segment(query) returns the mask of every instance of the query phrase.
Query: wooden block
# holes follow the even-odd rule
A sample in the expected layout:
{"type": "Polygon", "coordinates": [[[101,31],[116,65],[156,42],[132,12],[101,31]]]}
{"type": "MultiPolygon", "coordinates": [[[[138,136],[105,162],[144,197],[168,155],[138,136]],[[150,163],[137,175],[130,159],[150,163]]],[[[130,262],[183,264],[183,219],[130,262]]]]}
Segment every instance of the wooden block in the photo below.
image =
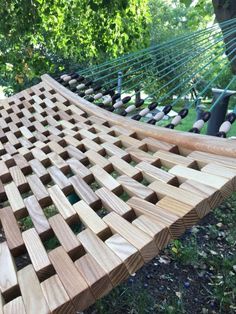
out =
{"type": "Polygon", "coordinates": [[[26,311],[26,313],[33,313],[42,314],[49,313],[49,309],[43,294],[42,291],[39,281],[35,272],[32,265],[29,265],[17,272],[19,284],[22,296],[26,311]]]}
{"type": "Polygon", "coordinates": [[[100,140],[103,142],[108,142],[114,144],[120,144],[120,139],[115,137],[103,132],[101,132],[96,135],[98,135],[100,140]]]}
{"type": "Polygon", "coordinates": [[[141,180],[142,178],[141,172],[136,168],[132,166],[128,163],[122,159],[116,156],[113,156],[109,158],[109,160],[112,164],[113,168],[119,173],[124,174],[134,179],[141,180]]]}
{"type": "Polygon", "coordinates": [[[144,161],[148,163],[155,163],[155,164],[159,162],[159,158],[144,151],[135,147],[130,147],[126,149],[126,152],[129,153],[133,160],[138,163],[144,161]]]}
{"type": "Polygon", "coordinates": [[[235,190],[236,190],[236,167],[235,169],[220,165],[216,164],[209,164],[205,166],[200,170],[203,172],[219,176],[219,177],[223,177],[227,179],[232,182],[232,189],[235,190]]]}
{"type": "Polygon", "coordinates": [[[50,198],[48,193],[46,189],[37,175],[31,175],[27,177],[28,182],[33,193],[40,204],[40,205],[44,207],[48,205],[50,202],[50,198]]]}
{"type": "Polygon", "coordinates": [[[50,148],[52,152],[54,152],[59,155],[63,155],[65,152],[64,148],[54,141],[51,141],[46,144],[50,147],[50,148]]]}
{"type": "Polygon", "coordinates": [[[5,302],[4,302],[1,292],[0,295],[0,314],[3,314],[3,307],[5,302]]]}
{"type": "Polygon", "coordinates": [[[9,298],[11,298],[15,296],[16,291],[18,284],[15,268],[15,265],[13,259],[6,242],[2,242],[1,244],[0,242],[0,267],[1,271],[0,282],[0,291],[4,297],[9,298]]]}
{"type": "Polygon", "coordinates": [[[68,200],[64,194],[59,187],[60,186],[55,185],[48,189],[48,191],[53,202],[60,213],[64,219],[70,221],[74,220],[76,213],[73,207],[68,200]]]}
{"type": "Polygon", "coordinates": [[[59,157],[61,156],[54,152],[52,152],[48,154],[48,156],[50,159],[51,163],[62,171],[68,171],[69,167],[68,165],[63,158],[59,157]]]}
{"type": "Polygon", "coordinates": [[[24,175],[29,175],[27,174],[31,173],[31,167],[27,160],[22,156],[19,154],[15,155],[14,156],[14,160],[17,166],[20,168],[24,175]]]}
{"type": "Polygon", "coordinates": [[[101,201],[90,187],[89,185],[85,183],[85,181],[78,175],[76,175],[72,177],[71,176],[70,180],[76,193],[78,194],[80,198],[86,202],[89,206],[95,209],[99,209],[101,206],[101,201]]]}
{"type": "Polygon", "coordinates": [[[101,200],[104,207],[110,211],[113,211],[120,215],[124,217],[129,217],[132,213],[132,208],[126,203],[121,199],[109,190],[106,188],[104,187],[99,189],[95,192],[97,195],[101,200]]]}
{"type": "Polygon", "coordinates": [[[50,166],[50,161],[48,157],[42,150],[37,147],[36,147],[31,150],[31,151],[35,159],[39,160],[46,168],[49,164],[50,166]]]}
{"type": "Polygon", "coordinates": [[[158,250],[152,238],[150,237],[139,229],[134,226],[114,212],[111,212],[102,219],[107,223],[107,224],[113,232],[117,232],[119,234],[123,237],[140,251],[140,253],[144,260],[146,262],[150,261],[153,257],[157,255],[158,251],[158,250]]]}
{"type": "Polygon", "coordinates": [[[172,213],[180,218],[183,222],[186,229],[190,228],[194,225],[199,221],[199,217],[196,212],[196,211],[192,206],[172,198],[168,196],[165,197],[155,204],[164,211],[172,213]]]}
{"type": "Polygon", "coordinates": [[[155,193],[149,188],[145,186],[133,179],[125,175],[123,175],[119,177],[118,176],[117,180],[122,186],[125,191],[131,196],[137,196],[143,199],[151,201],[155,201],[157,198],[155,193]]]}
{"type": "Polygon", "coordinates": [[[6,165],[4,161],[0,160],[0,179],[1,179],[3,183],[5,183],[11,180],[11,177],[10,172],[6,165]]]}
{"type": "Polygon", "coordinates": [[[210,186],[197,182],[193,180],[187,180],[178,187],[184,190],[192,192],[205,198],[208,202],[211,208],[216,208],[219,204],[223,202],[223,198],[220,192],[216,189],[210,186]]]}
{"type": "Polygon", "coordinates": [[[11,208],[10,207],[0,208],[0,220],[4,231],[8,246],[11,251],[14,255],[21,252],[24,246],[24,244],[18,224],[11,208]]]}
{"type": "Polygon", "coordinates": [[[85,154],[88,158],[91,164],[100,166],[102,168],[107,171],[111,171],[112,170],[112,166],[110,161],[96,152],[92,150],[88,150],[90,151],[86,151],[85,154]]]}
{"type": "Polygon", "coordinates": [[[149,216],[141,215],[134,220],[133,219],[132,224],[146,233],[153,238],[154,238],[156,244],[159,250],[161,250],[167,246],[171,239],[171,236],[169,231],[167,227],[163,224],[155,220],[154,222],[149,216]]]}
{"type": "Polygon", "coordinates": [[[125,160],[129,159],[129,153],[122,149],[117,146],[107,142],[108,143],[102,143],[101,145],[105,150],[107,154],[107,155],[111,156],[115,155],[120,158],[125,160]]]}
{"type": "Polygon", "coordinates": [[[54,216],[49,218],[49,222],[57,238],[64,249],[69,255],[73,257],[77,255],[81,255],[84,251],[82,247],[80,242],[71,229],[60,214],[58,214],[54,216]]]}
{"type": "Polygon", "coordinates": [[[65,140],[67,144],[67,145],[71,145],[77,148],[81,146],[81,142],[74,137],[69,135],[67,135],[63,137],[63,140],[65,140]]]}
{"type": "Polygon", "coordinates": [[[182,183],[187,179],[193,180],[210,186],[220,190],[222,197],[226,198],[230,196],[232,193],[232,186],[231,182],[227,179],[214,175],[206,173],[192,169],[186,167],[180,166],[174,166],[169,172],[177,176],[178,180],[182,183]]]}
{"type": "Polygon", "coordinates": [[[29,163],[34,173],[39,177],[42,182],[45,182],[49,176],[48,172],[39,160],[35,159],[33,159],[29,161],[29,163]]]}
{"type": "Polygon", "coordinates": [[[135,132],[124,127],[117,125],[113,125],[111,128],[111,130],[113,130],[117,136],[119,135],[134,136],[135,134],[135,132]]]}
{"type": "Polygon", "coordinates": [[[140,253],[137,248],[136,249],[133,245],[118,234],[114,234],[114,235],[107,239],[105,242],[109,247],[122,261],[126,266],[130,274],[131,274],[135,273],[138,269],[142,267],[144,263],[144,261],[140,253]]]}
{"type": "Polygon", "coordinates": [[[25,206],[23,200],[15,183],[13,182],[10,183],[5,185],[4,187],[8,200],[13,211],[17,218],[20,218],[25,209],[25,206]]]}
{"type": "Polygon", "coordinates": [[[175,145],[158,140],[155,139],[151,137],[146,137],[141,141],[146,144],[147,144],[148,148],[150,148],[150,150],[155,151],[160,150],[169,151],[174,153],[178,153],[178,147],[175,145]]]}
{"type": "Polygon", "coordinates": [[[48,167],[48,171],[52,179],[65,194],[70,194],[68,193],[72,192],[72,189],[70,181],[57,167],[53,166],[49,168],[48,167]]]}
{"type": "Polygon", "coordinates": [[[79,176],[87,182],[93,181],[92,180],[93,176],[90,170],[81,163],[81,162],[74,158],[71,158],[66,161],[69,166],[74,173],[79,175],[79,176]]]}
{"type": "Polygon", "coordinates": [[[142,149],[142,148],[146,148],[146,144],[145,144],[139,140],[135,138],[125,135],[121,135],[117,138],[119,138],[123,146],[126,147],[134,146],[134,147],[142,149]]]}
{"type": "Polygon", "coordinates": [[[171,234],[171,237],[175,239],[178,238],[184,233],[185,229],[182,219],[181,219],[176,215],[170,212],[168,212],[159,207],[139,198],[135,197],[132,197],[132,198],[128,200],[128,204],[132,207],[137,215],[144,215],[149,216],[152,220],[156,220],[161,223],[168,227],[171,234]]]}
{"type": "Polygon", "coordinates": [[[80,136],[84,139],[85,138],[92,140],[96,140],[98,138],[97,134],[95,134],[85,129],[83,129],[79,130],[79,132],[80,136]]]}
{"type": "Polygon", "coordinates": [[[180,155],[165,151],[160,150],[155,153],[154,152],[154,156],[159,158],[161,161],[162,165],[168,168],[170,168],[176,165],[180,165],[188,167],[192,167],[194,168],[196,167],[196,163],[193,158],[188,157],[184,157],[180,155]]]}
{"type": "Polygon", "coordinates": [[[203,167],[207,164],[209,163],[213,163],[217,164],[231,168],[236,169],[235,160],[235,158],[218,155],[211,153],[196,151],[194,151],[188,155],[190,156],[188,157],[192,158],[197,161],[198,165],[202,168],[203,167]]]}
{"type": "Polygon", "coordinates": [[[80,219],[83,223],[85,225],[97,235],[100,237],[103,236],[109,235],[110,232],[108,227],[104,222],[96,213],[92,208],[87,205],[87,203],[82,200],[78,202],[73,206],[73,207],[77,213],[80,219]]]}
{"type": "Polygon", "coordinates": [[[3,308],[3,313],[6,314],[26,314],[25,308],[22,297],[18,297],[7,303],[3,308]]]}
{"type": "Polygon", "coordinates": [[[149,185],[150,188],[155,191],[159,199],[161,199],[166,196],[168,196],[182,203],[189,205],[189,209],[191,213],[191,214],[195,216],[195,222],[199,221],[197,217],[202,218],[207,214],[209,213],[211,209],[209,204],[207,200],[205,198],[190,192],[174,186],[159,181],[155,181],[149,185]]]}
{"type": "Polygon", "coordinates": [[[75,313],[75,309],[67,293],[58,276],[59,275],[55,275],[42,282],[41,284],[41,288],[44,296],[46,300],[51,313],[66,313],[70,314],[75,313]]]}
{"type": "Polygon", "coordinates": [[[109,174],[103,169],[97,165],[94,165],[94,166],[90,168],[90,170],[93,174],[96,180],[100,185],[105,187],[114,192],[117,193],[121,192],[122,190],[120,183],[118,182],[109,174]]]}
{"type": "Polygon", "coordinates": [[[87,139],[83,139],[81,142],[84,146],[86,149],[87,150],[92,150],[101,154],[104,153],[104,148],[100,145],[95,142],[95,141],[85,138],[87,139]]]}
{"type": "Polygon", "coordinates": [[[80,161],[81,162],[85,162],[87,161],[87,157],[85,156],[83,152],[76,148],[71,145],[68,145],[66,148],[66,150],[68,154],[71,158],[74,158],[80,161]]]}
{"type": "Polygon", "coordinates": [[[79,239],[87,252],[93,256],[96,261],[104,270],[109,276],[113,286],[117,285],[127,278],[128,272],[126,268],[122,262],[105,243],[90,230],[86,229],[78,234],[79,239]]]}
{"type": "Polygon", "coordinates": [[[44,247],[35,229],[31,228],[23,232],[22,235],[24,242],[30,257],[31,261],[36,272],[40,280],[43,280],[50,276],[53,272],[52,266],[49,260],[48,256],[44,247]]]}
{"type": "Polygon", "coordinates": [[[104,270],[96,261],[90,254],[86,254],[79,259],[75,261],[75,265],[79,271],[85,279],[89,286],[92,292],[96,299],[98,299],[102,297],[108,293],[112,288],[112,285],[109,277],[104,270]]]}
{"type": "Polygon", "coordinates": [[[35,228],[38,231],[36,232],[42,236],[43,236],[48,233],[49,229],[50,231],[50,226],[40,205],[35,197],[36,196],[30,196],[24,200],[25,204],[25,205],[33,223],[35,228]]]}
{"type": "Polygon", "coordinates": [[[95,300],[85,280],[82,276],[77,270],[75,266],[70,258],[62,247],[58,247],[50,252],[49,256],[56,271],[62,283],[74,306],[78,311],[82,311],[91,305],[95,300]]]}
{"type": "Polygon", "coordinates": [[[177,185],[178,181],[176,177],[173,175],[165,171],[146,162],[141,162],[134,167],[136,168],[143,172],[142,173],[143,177],[148,181],[153,182],[157,180],[167,183],[174,184],[172,185],[177,185]]]}

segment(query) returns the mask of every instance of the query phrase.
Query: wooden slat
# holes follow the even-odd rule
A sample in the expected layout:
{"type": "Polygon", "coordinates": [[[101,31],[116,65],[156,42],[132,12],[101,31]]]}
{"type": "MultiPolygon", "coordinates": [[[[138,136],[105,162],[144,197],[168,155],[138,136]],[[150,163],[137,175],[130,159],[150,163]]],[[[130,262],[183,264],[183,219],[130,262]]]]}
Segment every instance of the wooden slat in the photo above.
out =
{"type": "Polygon", "coordinates": [[[26,314],[25,308],[22,297],[18,297],[7,303],[3,308],[3,313],[6,314],[26,314]]]}
{"type": "Polygon", "coordinates": [[[95,212],[92,208],[87,205],[87,203],[82,200],[78,202],[73,206],[73,207],[79,216],[80,220],[97,235],[101,237],[102,236],[106,236],[106,234],[109,234],[109,229],[107,225],[104,222],[95,212]]]}
{"type": "Polygon", "coordinates": [[[21,217],[23,212],[24,212],[25,206],[23,200],[19,191],[17,188],[16,184],[13,182],[10,183],[4,186],[5,191],[11,207],[14,213],[17,217],[21,217]]]}
{"type": "Polygon", "coordinates": [[[35,313],[42,314],[49,313],[49,309],[41,289],[39,281],[35,272],[32,265],[28,265],[22,269],[17,273],[21,293],[25,307],[26,311],[26,313],[35,313]]]}
{"type": "Polygon", "coordinates": [[[113,156],[109,158],[110,163],[111,162],[114,169],[121,174],[125,174],[134,179],[140,180],[142,177],[141,172],[122,159],[116,156],[113,156]]]}
{"type": "Polygon", "coordinates": [[[139,229],[134,226],[114,212],[111,212],[102,219],[109,225],[109,226],[114,233],[118,233],[134,246],[139,250],[145,262],[146,262],[150,261],[153,257],[157,255],[158,250],[152,238],[150,237],[139,229]]]}
{"type": "Polygon", "coordinates": [[[42,280],[48,277],[53,271],[52,267],[45,249],[35,229],[31,227],[31,229],[24,231],[22,234],[23,239],[27,249],[29,255],[33,266],[40,280],[42,280]]]}
{"type": "Polygon", "coordinates": [[[122,262],[104,242],[97,237],[93,232],[87,229],[79,233],[78,237],[87,252],[93,256],[96,261],[105,271],[109,276],[114,287],[127,278],[128,272],[126,268],[122,262]]]}
{"type": "Polygon", "coordinates": [[[98,299],[105,295],[112,289],[112,285],[108,275],[107,274],[104,270],[96,261],[90,254],[86,254],[79,259],[75,261],[75,265],[80,273],[82,274],[89,286],[92,292],[96,299],[98,299]]]}
{"type": "Polygon", "coordinates": [[[74,264],[65,251],[62,247],[59,247],[49,252],[49,256],[52,263],[66,291],[74,305],[77,310],[82,311],[89,306],[94,302],[94,298],[85,280],[82,276],[77,270],[74,264]]]}
{"type": "Polygon", "coordinates": [[[146,215],[150,217],[151,219],[156,220],[164,225],[169,228],[172,238],[178,238],[184,233],[185,229],[182,219],[181,219],[176,215],[163,209],[144,200],[140,199],[136,197],[132,197],[132,198],[128,200],[128,204],[132,207],[137,215],[146,215]]]}
{"type": "Polygon", "coordinates": [[[13,259],[6,242],[2,242],[4,243],[0,243],[0,267],[1,271],[0,282],[0,292],[5,296],[9,298],[15,295],[18,284],[15,268],[15,265],[13,259]]]}
{"type": "Polygon", "coordinates": [[[46,300],[51,313],[66,313],[70,314],[75,313],[75,309],[71,302],[69,297],[65,289],[58,276],[59,275],[54,275],[41,283],[41,286],[43,294],[46,300]]]}

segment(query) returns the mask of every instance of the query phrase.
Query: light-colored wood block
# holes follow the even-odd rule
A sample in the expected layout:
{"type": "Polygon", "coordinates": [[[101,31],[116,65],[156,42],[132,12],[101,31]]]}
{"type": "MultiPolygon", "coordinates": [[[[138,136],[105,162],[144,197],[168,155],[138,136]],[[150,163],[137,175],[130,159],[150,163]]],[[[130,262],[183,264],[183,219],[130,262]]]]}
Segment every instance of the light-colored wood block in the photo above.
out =
{"type": "Polygon", "coordinates": [[[87,151],[86,150],[85,154],[88,158],[91,164],[100,166],[102,168],[108,171],[112,169],[111,162],[107,159],[99,154],[95,151],[91,150],[87,151]]]}
{"type": "Polygon", "coordinates": [[[159,181],[155,181],[149,185],[150,188],[155,191],[159,199],[161,199],[166,196],[168,196],[184,204],[185,204],[189,205],[189,209],[198,221],[197,217],[202,218],[208,213],[209,213],[211,209],[209,204],[207,200],[205,198],[195,194],[188,191],[182,190],[182,189],[159,181]]]}
{"type": "Polygon", "coordinates": [[[24,245],[24,244],[20,230],[20,229],[12,210],[9,206],[4,208],[0,209],[0,219],[5,235],[7,242],[7,244],[9,248],[13,254],[19,253],[21,252],[24,245]]]}
{"type": "Polygon", "coordinates": [[[128,274],[127,269],[122,262],[104,242],[91,231],[87,229],[78,234],[78,237],[87,252],[93,256],[96,261],[104,270],[109,276],[113,286],[117,285],[127,278],[128,274]]]}
{"type": "Polygon", "coordinates": [[[146,162],[140,162],[134,167],[141,171],[144,178],[148,181],[153,182],[157,180],[175,185],[179,182],[178,181],[177,178],[173,175],[165,171],[146,162]]]}
{"type": "Polygon", "coordinates": [[[19,217],[20,218],[22,214],[23,211],[24,213],[25,206],[23,200],[19,191],[17,188],[16,184],[13,182],[6,184],[4,187],[8,200],[13,211],[17,218],[19,217]]]}
{"type": "Polygon", "coordinates": [[[124,174],[130,177],[138,180],[142,179],[142,176],[140,170],[132,166],[128,163],[122,159],[116,156],[113,156],[109,158],[109,160],[112,164],[113,167],[118,173],[123,174],[124,174]]]}
{"type": "Polygon", "coordinates": [[[24,198],[25,205],[29,214],[31,218],[35,228],[37,231],[37,233],[43,236],[45,234],[50,230],[50,226],[42,209],[35,196],[30,196],[25,199],[24,198]]]}
{"type": "Polygon", "coordinates": [[[24,175],[21,170],[18,166],[14,166],[9,169],[11,176],[17,187],[20,191],[25,192],[26,188],[27,188],[27,181],[24,175]]]}
{"type": "Polygon", "coordinates": [[[81,199],[85,201],[88,205],[95,209],[98,208],[100,208],[101,202],[100,200],[94,192],[90,187],[79,175],[76,175],[70,178],[70,182],[71,182],[75,191],[81,199]]]}
{"type": "Polygon", "coordinates": [[[64,219],[69,221],[74,219],[76,214],[75,210],[59,187],[60,186],[55,185],[48,189],[48,191],[53,202],[60,213],[64,219]]]}
{"type": "Polygon", "coordinates": [[[66,313],[70,314],[75,313],[75,309],[65,289],[58,276],[59,275],[54,275],[41,283],[41,288],[44,296],[46,300],[51,313],[66,313]]]}
{"type": "Polygon", "coordinates": [[[148,163],[159,163],[160,165],[159,158],[154,156],[138,148],[134,147],[130,147],[126,149],[126,152],[129,153],[133,160],[138,163],[144,161],[148,163]]]}
{"type": "Polygon", "coordinates": [[[14,299],[6,304],[3,308],[3,313],[6,314],[26,314],[25,307],[23,302],[22,297],[18,297],[14,299]]]}
{"type": "Polygon", "coordinates": [[[73,262],[62,247],[59,247],[49,252],[49,256],[52,263],[64,287],[72,302],[77,310],[82,311],[91,305],[95,301],[91,291],[82,275],[77,270],[73,262]]]}
{"type": "Polygon", "coordinates": [[[91,171],[79,161],[78,160],[74,158],[71,158],[66,161],[68,165],[69,165],[71,169],[74,173],[74,174],[78,174],[79,176],[87,182],[91,181],[93,177],[91,171]]]}
{"type": "Polygon", "coordinates": [[[55,183],[63,192],[68,193],[71,191],[71,184],[69,180],[57,167],[53,166],[49,168],[48,167],[48,171],[52,179],[55,183]]]}
{"type": "Polygon", "coordinates": [[[157,246],[160,250],[164,248],[170,242],[171,238],[170,232],[166,226],[160,222],[154,221],[148,216],[142,215],[133,220],[132,223],[134,225],[155,239],[155,242],[157,246]]]}
{"type": "Polygon", "coordinates": [[[131,274],[135,273],[138,269],[142,267],[144,263],[144,261],[140,253],[137,248],[136,249],[133,245],[118,234],[114,234],[114,235],[107,239],[105,242],[109,247],[123,262],[126,266],[130,274],[131,274]]]}
{"type": "Polygon", "coordinates": [[[96,194],[101,200],[103,205],[107,210],[116,212],[118,214],[124,217],[127,217],[131,215],[132,213],[132,208],[125,202],[124,201],[109,190],[106,188],[104,187],[97,190],[96,189],[96,194]]]}
{"type": "Polygon", "coordinates": [[[118,233],[139,250],[145,262],[146,262],[150,261],[153,257],[157,255],[158,251],[158,250],[152,238],[145,233],[114,212],[111,212],[103,218],[103,219],[114,233],[118,233]]]}
{"type": "Polygon", "coordinates": [[[173,166],[180,165],[188,167],[196,167],[196,163],[195,160],[189,157],[185,157],[180,155],[165,151],[160,150],[153,154],[161,160],[162,165],[168,168],[172,168],[173,166]]]}
{"type": "Polygon", "coordinates": [[[49,313],[49,309],[46,301],[42,292],[39,281],[35,272],[32,265],[28,265],[22,269],[17,273],[21,293],[25,307],[26,313],[37,313],[42,314],[49,313]]]}
{"type": "Polygon", "coordinates": [[[151,201],[155,201],[157,198],[156,199],[156,194],[149,188],[143,185],[137,181],[125,175],[123,175],[119,177],[118,176],[117,180],[122,186],[125,191],[131,196],[137,196],[143,199],[151,201]]]}
{"type": "Polygon", "coordinates": [[[112,156],[114,155],[122,159],[127,160],[129,157],[129,153],[115,145],[111,143],[105,142],[107,143],[102,143],[101,145],[105,150],[107,154],[107,155],[112,156]]]}
{"type": "Polygon", "coordinates": [[[25,245],[31,260],[33,266],[40,280],[44,280],[46,278],[51,274],[53,270],[46,251],[43,245],[39,236],[34,228],[32,228],[23,232],[22,235],[25,245]]]}
{"type": "Polygon", "coordinates": [[[164,225],[169,228],[172,238],[176,239],[177,238],[179,237],[184,233],[185,229],[182,219],[181,219],[176,215],[170,212],[164,210],[156,205],[150,203],[146,201],[136,197],[132,197],[132,198],[128,200],[128,203],[133,209],[138,216],[140,215],[144,215],[149,216],[152,220],[156,220],[164,225]]]}
{"type": "Polygon", "coordinates": [[[1,292],[3,296],[5,296],[9,298],[13,296],[14,296],[18,283],[16,274],[15,265],[13,259],[6,242],[2,242],[4,243],[0,243],[0,268],[1,272],[0,279],[0,292],[1,292]]]}
{"type": "Polygon", "coordinates": [[[62,246],[66,252],[72,256],[80,255],[83,253],[83,249],[80,242],[71,229],[60,214],[58,214],[54,216],[49,218],[49,222],[57,238],[62,246]]]}
{"type": "Polygon", "coordinates": [[[91,230],[97,235],[101,237],[101,236],[105,236],[110,233],[109,232],[109,228],[104,222],[96,213],[85,201],[82,200],[78,202],[73,206],[74,209],[77,213],[80,219],[83,223],[86,226],[91,230]]]}
{"type": "Polygon", "coordinates": [[[89,286],[92,292],[96,299],[98,299],[105,295],[112,289],[112,285],[109,277],[105,271],[96,261],[90,254],[86,254],[83,256],[75,261],[75,265],[80,273],[82,274],[89,286]]]}
{"type": "Polygon", "coordinates": [[[39,203],[43,206],[47,206],[50,201],[50,198],[48,193],[45,187],[37,175],[31,175],[27,177],[27,178],[29,185],[32,191],[39,203]]]}
{"type": "Polygon", "coordinates": [[[94,176],[96,180],[100,185],[105,187],[111,191],[118,193],[122,191],[122,189],[120,183],[116,180],[109,174],[103,169],[97,165],[92,166],[90,169],[94,176]]]}
{"type": "Polygon", "coordinates": [[[179,181],[182,183],[187,179],[193,180],[210,186],[215,188],[219,190],[224,198],[229,197],[229,196],[232,192],[232,185],[229,181],[228,179],[214,175],[206,173],[192,169],[186,167],[180,166],[174,166],[169,172],[177,176],[179,181]]]}

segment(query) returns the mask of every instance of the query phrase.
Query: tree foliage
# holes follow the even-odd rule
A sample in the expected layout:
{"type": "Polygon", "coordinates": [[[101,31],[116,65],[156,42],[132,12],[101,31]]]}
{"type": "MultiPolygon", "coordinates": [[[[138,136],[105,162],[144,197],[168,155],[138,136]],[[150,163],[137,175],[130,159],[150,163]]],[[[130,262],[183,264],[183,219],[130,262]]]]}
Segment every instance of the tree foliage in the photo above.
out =
{"type": "Polygon", "coordinates": [[[10,0],[5,2],[5,5],[0,7],[0,64],[1,78],[0,85],[8,86],[15,91],[21,89],[43,73],[48,72],[53,73],[76,65],[82,67],[86,64],[101,61],[108,57],[114,57],[123,53],[146,46],[148,42],[148,28],[149,18],[147,0],[50,0],[10,0]]]}

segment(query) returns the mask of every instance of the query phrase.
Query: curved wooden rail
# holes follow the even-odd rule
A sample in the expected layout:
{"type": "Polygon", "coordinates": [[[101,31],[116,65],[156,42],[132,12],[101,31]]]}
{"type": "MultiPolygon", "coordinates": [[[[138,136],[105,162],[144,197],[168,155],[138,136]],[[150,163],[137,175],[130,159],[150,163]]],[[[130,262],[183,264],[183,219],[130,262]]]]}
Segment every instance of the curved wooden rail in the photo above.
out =
{"type": "Polygon", "coordinates": [[[236,157],[236,140],[217,138],[210,136],[196,134],[167,129],[142,123],[122,117],[98,107],[75,94],[57,82],[47,74],[42,76],[42,81],[46,83],[73,103],[89,114],[95,115],[109,121],[114,124],[120,125],[126,128],[131,129],[137,133],[140,137],[153,137],[159,140],[174,144],[187,149],[191,151],[196,150],[216,154],[232,157],[236,157]]]}
{"type": "Polygon", "coordinates": [[[156,256],[171,240],[179,237],[231,194],[236,188],[235,145],[231,141],[182,133],[144,125],[101,110],[70,93],[48,76],[43,76],[42,82],[5,100],[0,103],[0,313],[8,314],[21,313],[31,314],[66,313],[77,313],[84,310],[156,256]],[[226,153],[232,157],[212,154],[223,151],[219,143],[227,148],[226,153]],[[185,143],[189,139],[196,142],[185,143]],[[213,150],[209,145],[215,143],[213,150]],[[206,143],[201,145],[201,140],[206,143]]]}

